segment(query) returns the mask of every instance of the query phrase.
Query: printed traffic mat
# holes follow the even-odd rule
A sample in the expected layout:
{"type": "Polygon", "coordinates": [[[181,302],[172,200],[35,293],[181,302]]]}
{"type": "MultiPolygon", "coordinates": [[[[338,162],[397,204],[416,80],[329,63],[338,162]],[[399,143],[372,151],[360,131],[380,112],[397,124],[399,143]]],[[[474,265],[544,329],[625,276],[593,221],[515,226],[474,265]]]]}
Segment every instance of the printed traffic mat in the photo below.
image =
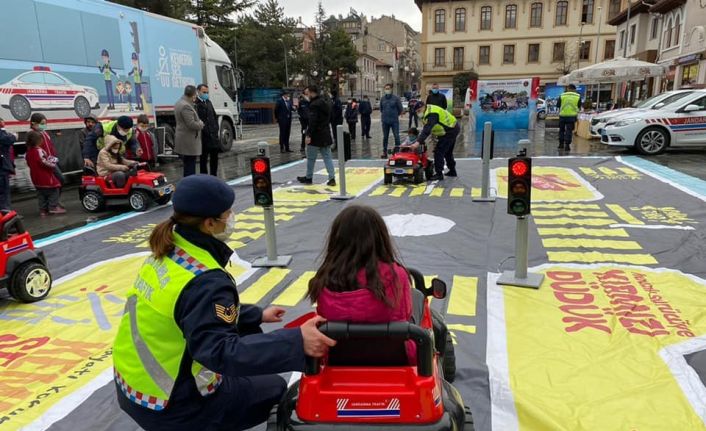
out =
{"type": "MultiPolygon", "coordinates": [[[[229,269],[237,280],[242,302],[287,307],[287,322],[312,309],[302,296],[317,267],[329,224],[345,204],[373,205],[385,218],[406,265],[448,282],[449,297],[433,301],[433,307],[445,313],[456,347],[457,377],[454,383],[473,412],[478,430],[706,430],[706,188],[705,183],[635,157],[618,158],[534,158],[533,195],[529,255],[531,270],[546,275],[539,290],[498,286],[499,273],[513,267],[515,218],[506,214],[507,160],[492,161],[491,186],[498,197],[495,203],[472,202],[479,193],[481,163],[477,160],[459,160],[459,177],[435,183],[383,185],[381,162],[352,160],[346,168],[348,192],[357,197],[348,203],[329,199],[339,188],[325,186],[323,171],[317,172],[314,185],[302,186],[290,181],[305,171],[302,161],[274,171],[278,254],[294,256],[290,267],[269,269],[252,268],[250,262],[266,253],[262,208],[254,207],[249,177],[231,181],[237,196],[237,230],[228,241],[236,251],[229,269]]],[[[171,215],[169,206],[141,214],[129,213],[40,241],[56,281],[49,298],[34,304],[20,304],[0,297],[0,430],[139,430],[117,407],[112,380],[111,346],[123,309],[124,297],[148,251],[146,241],[153,226],[171,215]]]]}

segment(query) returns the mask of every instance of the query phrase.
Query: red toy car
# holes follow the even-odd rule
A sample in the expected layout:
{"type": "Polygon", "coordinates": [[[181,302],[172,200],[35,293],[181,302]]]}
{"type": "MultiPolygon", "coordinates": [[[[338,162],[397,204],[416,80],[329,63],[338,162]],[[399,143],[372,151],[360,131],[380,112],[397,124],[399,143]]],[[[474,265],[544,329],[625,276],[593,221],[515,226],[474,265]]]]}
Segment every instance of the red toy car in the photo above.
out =
{"type": "Polygon", "coordinates": [[[386,164],[384,170],[384,184],[392,184],[394,178],[403,178],[418,184],[423,182],[425,175],[428,181],[434,174],[434,169],[432,161],[428,158],[427,153],[426,144],[420,144],[416,152],[409,147],[404,146],[397,148],[386,164]]]}
{"type": "MultiPolygon", "coordinates": [[[[337,344],[322,361],[307,357],[306,370],[300,381],[291,386],[281,402],[272,412],[267,423],[267,431],[313,431],[317,430],[374,431],[474,431],[471,412],[464,404],[458,391],[446,380],[442,370],[442,354],[435,347],[434,317],[426,297],[416,294],[413,314],[416,324],[405,322],[393,322],[382,324],[354,324],[343,322],[328,322],[319,328],[327,336],[337,340],[337,344]],[[409,365],[405,347],[405,340],[413,340],[417,347],[417,365],[409,365]]],[[[446,296],[446,285],[439,280],[434,280],[431,288],[423,290],[424,295],[442,298],[446,296]]],[[[306,316],[295,321],[300,324],[311,316],[306,316]]],[[[412,273],[416,283],[418,277],[412,273]]]]}
{"type": "Polygon", "coordinates": [[[84,167],[84,173],[79,191],[79,196],[83,206],[88,212],[98,212],[104,210],[107,200],[127,200],[131,208],[136,211],[145,211],[153,201],[159,205],[164,205],[169,202],[175,189],[173,185],[168,183],[166,178],[162,173],[145,171],[147,164],[139,164],[130,169],[128,179],[123,187],[117,187],[109,177],[102,177],[97,175],[95,170],[89,167],[84,167]]]}
{"type": "Polygon", "coordinates": [[[52,284],[52,277],[46,265],[46,260],[42,250],[35,249],[31,235],[26,232],[20,219],[15,211],[2,211],[0,221],[0,272],[0,288],[7,288],[11,296],[16,300],[27,303],[39,301],[48,295],[52,284]]]}

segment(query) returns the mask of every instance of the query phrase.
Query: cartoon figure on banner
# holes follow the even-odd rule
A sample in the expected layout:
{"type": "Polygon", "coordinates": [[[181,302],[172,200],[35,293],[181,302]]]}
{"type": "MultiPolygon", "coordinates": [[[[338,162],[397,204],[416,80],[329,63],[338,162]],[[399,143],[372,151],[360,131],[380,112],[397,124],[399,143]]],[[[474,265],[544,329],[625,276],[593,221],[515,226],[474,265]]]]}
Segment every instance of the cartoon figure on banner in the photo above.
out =
{"type": "Polygon", "coordinates": [[[133,68],[127,75],[133,77],[135,87],[136,105],[136,110],[143,110],[143,103],[142,94],[143,96],[142,81],[143,71],[139,62],[139,55],[133,51],[132,56],[132,64],[133,68]]]}
{"type": "Polygon", "coordinates": [[[120,77],[112,68],[110,64],[110,57],[109,53],[105,48],[101,52],[102,65],[100,61],[97,63],[99,70],[103,75],[105,84],[108,106],[109,104],[108,109],[115,109],[114,100],[112,81],[112,75],[115,75],[116,79],[120,77]]]}
{"type": "Polygon", "coordinates": [[[129,111],[133,111],[132,100],[132,85],[129,81],[125,81],[124,86],[124,93],[125,93],[127,97],[128,109],[129,111]]]}
{"type": "Polygon", "coordinates": [[[122,104],[124,101],[123,94],[124,96],[125,89],[123,81],[119,81],[116,83],[116,87],[115,91],[118,96],[118,102],[122,104]]]}

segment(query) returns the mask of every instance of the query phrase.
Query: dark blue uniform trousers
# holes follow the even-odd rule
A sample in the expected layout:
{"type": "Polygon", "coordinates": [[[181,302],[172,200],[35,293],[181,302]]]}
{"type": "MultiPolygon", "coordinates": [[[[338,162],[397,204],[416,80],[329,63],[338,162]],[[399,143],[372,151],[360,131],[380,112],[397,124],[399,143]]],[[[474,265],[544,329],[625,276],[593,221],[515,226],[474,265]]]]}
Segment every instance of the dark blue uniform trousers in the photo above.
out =
{"type": "Polygon", "coordinates": [[[434,164],[436,173],[442,176],[445,162],[450,172],[455,172],[456,162],[454,158],[453,153],[457,138],[460,132],[460,128],[457,123],[455,128],[446,131],[446,134],[438,139],[434,152],[434,164]]]}
{"type": "Polygon", "coordinates": [[[559,122],[559,145],[568,148],[571,144],[576,121],[576,117],[560,117],[559,122]]]}

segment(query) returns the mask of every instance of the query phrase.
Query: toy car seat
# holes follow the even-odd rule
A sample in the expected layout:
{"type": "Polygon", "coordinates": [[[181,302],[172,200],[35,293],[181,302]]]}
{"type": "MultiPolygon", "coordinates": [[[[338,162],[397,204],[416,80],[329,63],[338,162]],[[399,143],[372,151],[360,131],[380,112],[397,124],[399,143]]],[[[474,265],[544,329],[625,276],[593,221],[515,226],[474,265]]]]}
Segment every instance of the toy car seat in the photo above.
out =
{"type": "Polygon", "coordinates": [[[13,210],[2,210],[0,213],[0,241],[5,241],[13,235],[23,233],[25,232],[25,230],[20,218],[19,218],[17,213],[13,210]]]}
{"type": "Polygon", "coordinates": [[[84,165],[83,170],[83,175],[88,176],[98,176],[97,172],[94,168],[90,166],[84,165]]]}

